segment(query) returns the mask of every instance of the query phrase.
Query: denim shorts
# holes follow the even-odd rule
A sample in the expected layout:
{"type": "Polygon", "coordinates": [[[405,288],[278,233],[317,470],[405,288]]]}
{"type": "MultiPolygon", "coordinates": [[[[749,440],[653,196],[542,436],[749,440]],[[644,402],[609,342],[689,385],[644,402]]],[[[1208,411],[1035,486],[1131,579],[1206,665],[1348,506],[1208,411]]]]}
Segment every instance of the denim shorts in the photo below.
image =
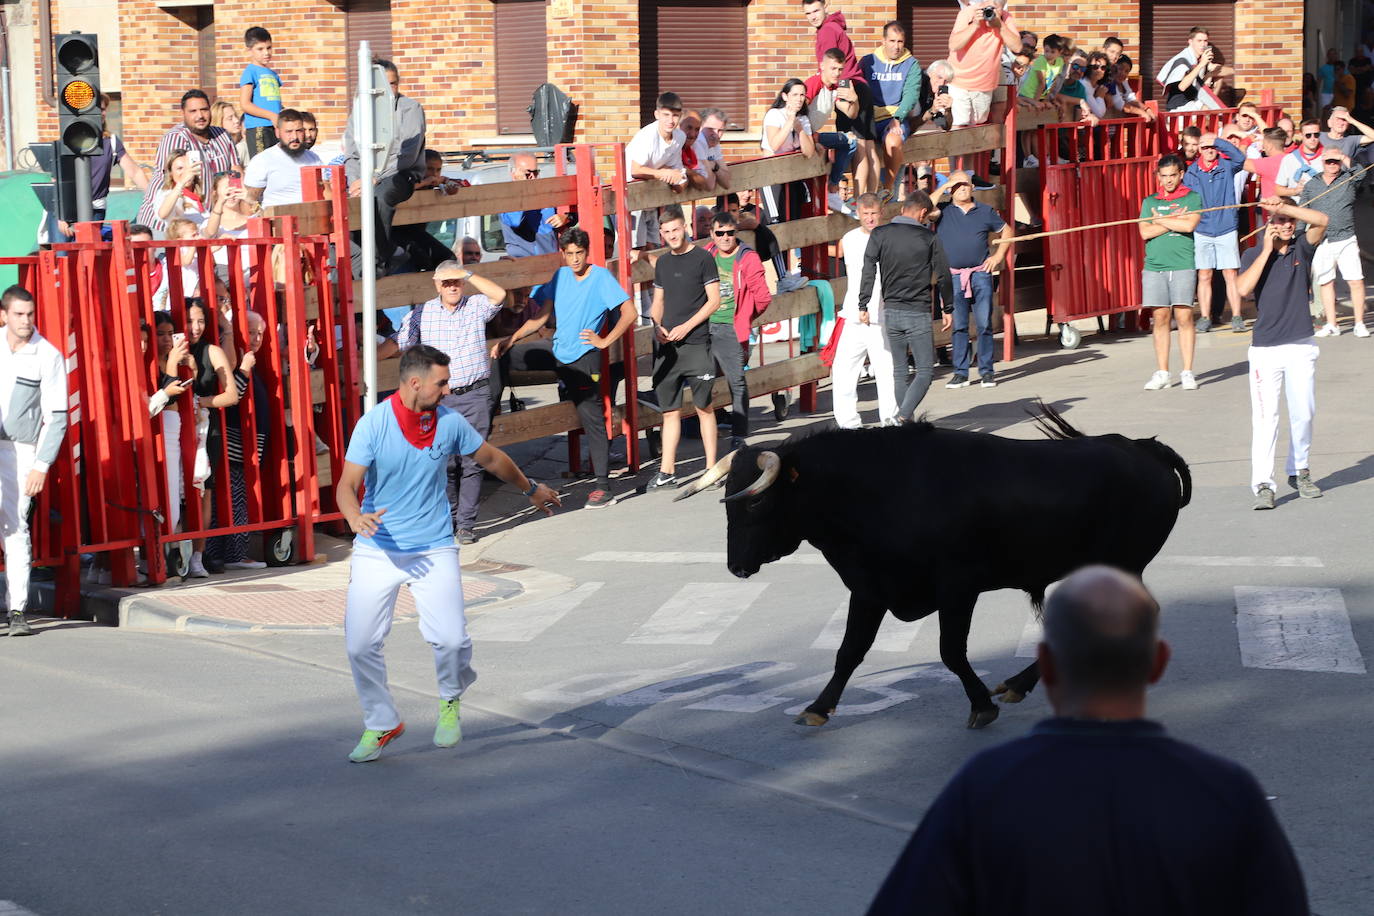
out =
{"type": "Polygon", "coordinates": [[[1217,236],[1209,236],[1198,233],[1194,233],[1195,266],[1198,269],[1238,269],[1240,265],[1239,249],[1237,232],[1234,231],[1217,236]]]}
{"type": "Polygon", "coordinates": [[[1189,306],[1193,304],[1196,287],[1196,270],[1160,271],[1142,270],[1142,308],[1153,308],[1175,306],[1189,306]]]}

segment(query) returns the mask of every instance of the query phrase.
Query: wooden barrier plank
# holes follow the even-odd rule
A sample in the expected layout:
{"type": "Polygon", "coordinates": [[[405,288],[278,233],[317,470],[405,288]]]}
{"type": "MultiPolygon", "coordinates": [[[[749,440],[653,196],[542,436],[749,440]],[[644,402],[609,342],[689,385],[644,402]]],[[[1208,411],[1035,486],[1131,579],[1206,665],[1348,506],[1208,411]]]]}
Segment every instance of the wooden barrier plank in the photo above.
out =
{"type": "Polygon", "coordinates": [[[903,143],[903,158],[905,162],[932,160],[964,155],[1001,148],[1003,144],[1003,128],[1001,124],[987,124],[981,126],[955,129],[947,132],[938,130],[914,134],[903,143]]]}
{"type": "MultiPolygon", "coordinates": [[[[806,157],[799,153],[729,163],[732,189],[759,188],[819,176],[827,173],[829,166],[824,157],[806,157]]],[[[703,190],[688,188],[676,191],[659,181],[641,180],[627,184],[626,199],[631,212],[674,204],[685,204],[696,200],[713,199],[722,192],[716,190],[703,190]]]]}

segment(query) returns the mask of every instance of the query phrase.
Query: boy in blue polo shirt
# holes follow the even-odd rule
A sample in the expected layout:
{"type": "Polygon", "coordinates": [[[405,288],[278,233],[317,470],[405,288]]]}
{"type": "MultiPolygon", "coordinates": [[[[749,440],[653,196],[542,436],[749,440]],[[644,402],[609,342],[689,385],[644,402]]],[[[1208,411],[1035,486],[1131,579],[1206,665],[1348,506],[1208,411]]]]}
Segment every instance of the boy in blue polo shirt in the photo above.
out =
{"type": "Polygon", "coordinates": [[[276,129],[277,117],[283,109],[281,94],[281,78],[271,67],[273,52],[272,38],[266,28],[252,27],[245,32],[245,42],[251,62],[244,70],[239,82],[246,144],[249,158],[277,144],[276,129]]]}

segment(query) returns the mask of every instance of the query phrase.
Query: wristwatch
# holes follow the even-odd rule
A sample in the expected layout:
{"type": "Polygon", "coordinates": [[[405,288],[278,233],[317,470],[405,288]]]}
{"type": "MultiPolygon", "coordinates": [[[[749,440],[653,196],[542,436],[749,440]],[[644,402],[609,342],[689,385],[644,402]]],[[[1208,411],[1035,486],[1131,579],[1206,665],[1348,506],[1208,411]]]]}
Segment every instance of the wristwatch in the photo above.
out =
{"type": "Polygon", "coordinates": [[[529,490],[523,491],[523,495],[527,498],[531,498],[537,490],[539,483],[531,478],[527,478],[530,482],[529,490]]]}

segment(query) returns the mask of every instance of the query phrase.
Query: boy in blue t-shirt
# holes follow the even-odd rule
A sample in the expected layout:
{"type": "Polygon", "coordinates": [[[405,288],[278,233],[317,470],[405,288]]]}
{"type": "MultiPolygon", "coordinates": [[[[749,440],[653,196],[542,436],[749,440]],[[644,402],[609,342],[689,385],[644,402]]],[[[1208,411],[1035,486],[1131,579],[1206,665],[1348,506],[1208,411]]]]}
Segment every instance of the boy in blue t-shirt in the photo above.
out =
{"type": "Polygon", "coordinates": [[[281,95],[281,77],[271,66],[273,51],[272,38],[266,28],[252,27],[245,32],[245,42],[251,62],[244,70],[239,82],[246,144],[249,158],[277,144],[276,128],[277,118],[283,107],[281,95]]]}

